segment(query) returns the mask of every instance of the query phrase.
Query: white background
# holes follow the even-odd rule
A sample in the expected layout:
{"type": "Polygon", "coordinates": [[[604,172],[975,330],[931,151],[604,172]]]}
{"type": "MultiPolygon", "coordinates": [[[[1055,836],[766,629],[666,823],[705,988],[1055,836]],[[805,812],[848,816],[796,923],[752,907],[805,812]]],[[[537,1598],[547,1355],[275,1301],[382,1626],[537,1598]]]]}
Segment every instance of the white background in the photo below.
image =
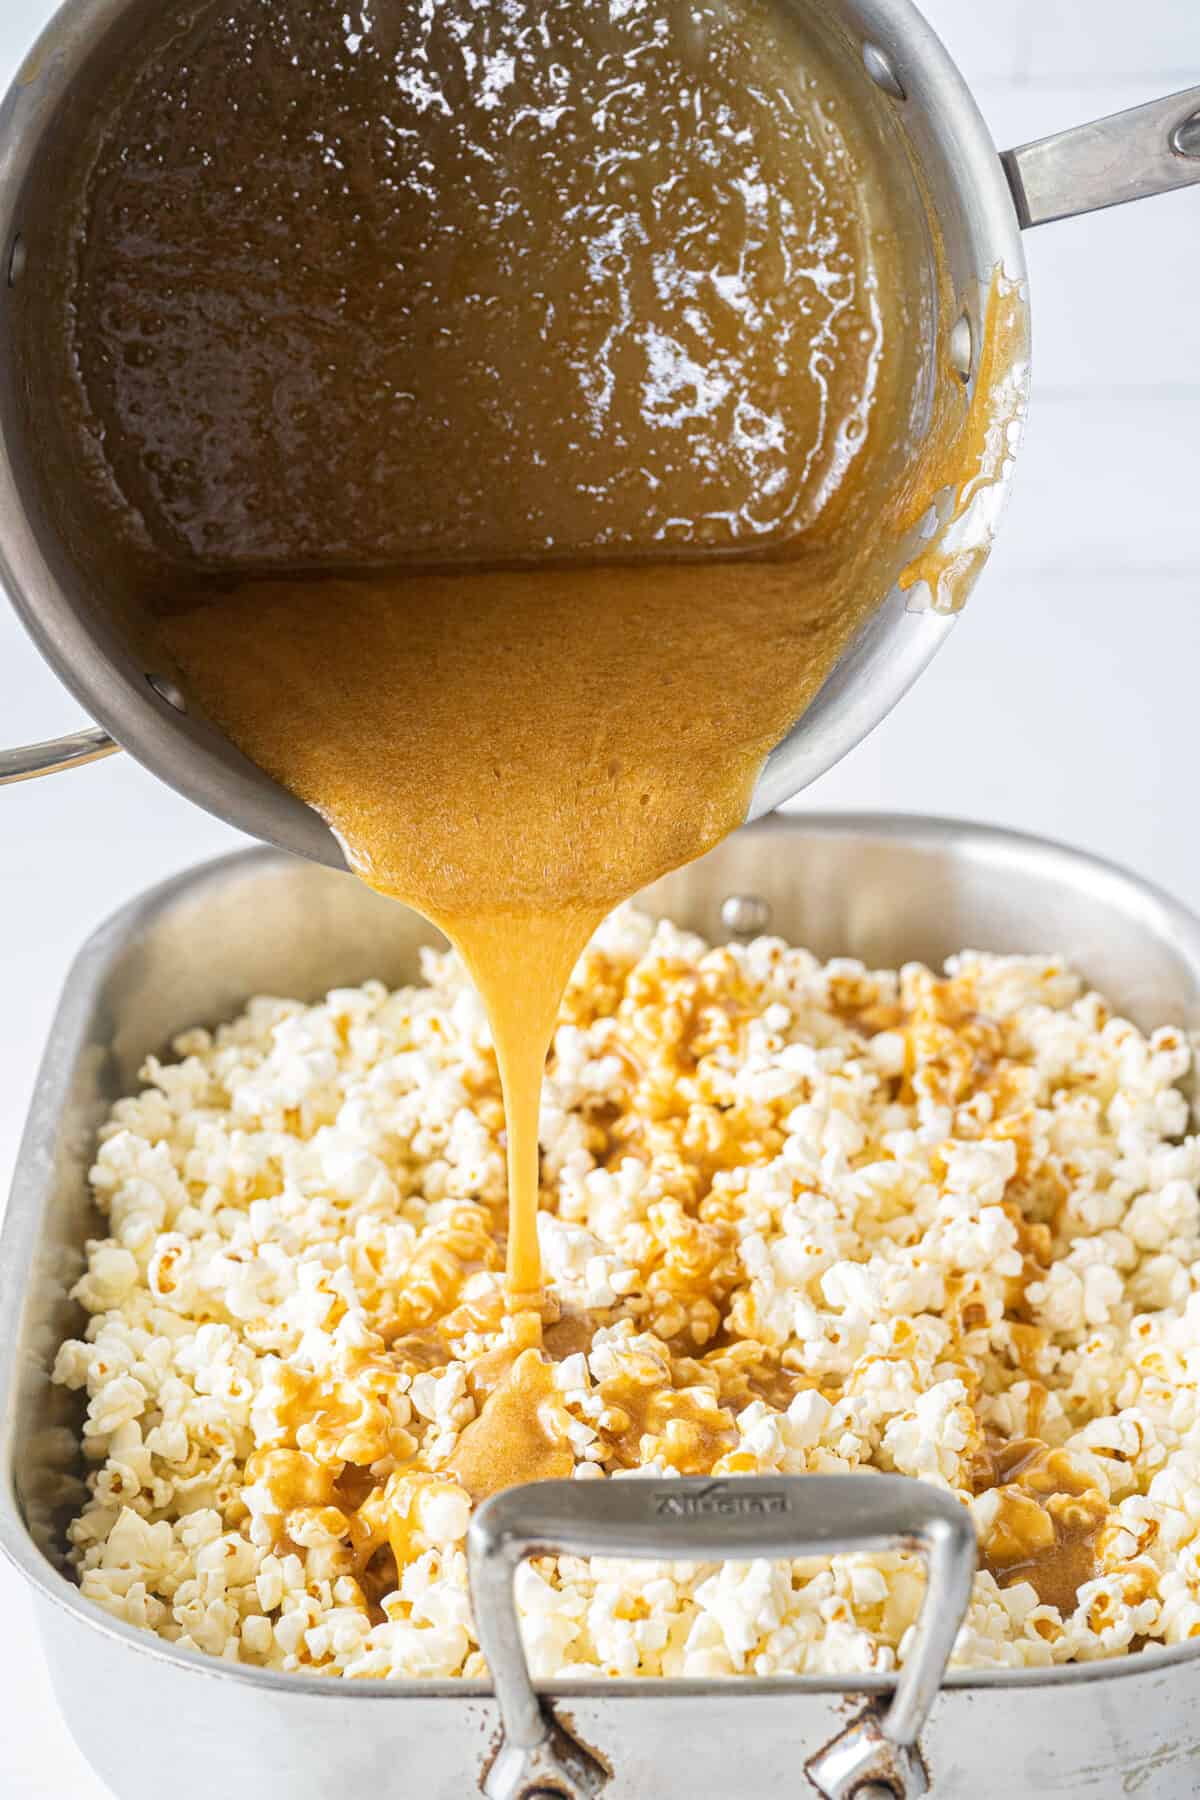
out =
{"type": "MultiPolygon", "coordinates": [[[[1015,498],[995,557],[947,650],[893,717],[804,799],[809,806],[882,808],[964,814],[1056,835],[1122,860],[1200,906],[1200,833],[1197,829],[1196,678],[1200,655],[1200,189],[1033,233],[1028,241],[1036,333],[1034,404],[1015,498]]],[[[184,865],[242,841],[122,757],[70,775],[8,789],[0,797],[0,1196],[7,1183],[51,1011],[70,957],[90,928],[135,891],[184,865]]],[[[926,10],[974,86],[999,144],[1015,143],[1200,81],[1200,3],[1174,0],[928,0],[926,10]]],[[[0,1567],[0,1800],[102,1800],[106,1791],[88,1772],[57,1719],[21,1583],[0,1567]]],[[[78,715],[0,601],[0,736],[13,743],[74,728],[78,715]]],[[[0,88],[51,11],[53,0],[0,0],[0,88]]]]}

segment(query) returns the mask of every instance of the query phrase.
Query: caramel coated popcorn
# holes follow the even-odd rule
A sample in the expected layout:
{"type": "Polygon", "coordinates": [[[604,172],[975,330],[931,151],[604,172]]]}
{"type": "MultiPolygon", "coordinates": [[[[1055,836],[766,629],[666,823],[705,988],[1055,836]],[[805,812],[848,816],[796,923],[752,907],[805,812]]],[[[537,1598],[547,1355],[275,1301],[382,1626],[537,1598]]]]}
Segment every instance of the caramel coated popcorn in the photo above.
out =
{"type": "MultiPolygon", "coordinates": [[[[1188,1135],[1189,1043],[1173,1028],[1144,1037],[1055,959],[960,955],[942,975],[825,963],[773,939],[717,949],[626,907],[604,925],[572,981],[548,1069],[541,1128],[546,1359],[515,1342],[501,1302],[505,1192],[502,1103],[484,1015],[456,958],[428,953],[423,987],[338,990],[317,1006],[259,998],[233,1024],[180,1038],[177,1062],[147,1064],[145,1092],[114,1107],[92,1177],[111,1235],[92,1244],[77,1296],[91,1317],[85,1339],[62,1345],[54,1377],[85,1392],[90,1498],[69,1531],[83,1594],[116,1616],[237,1663],[360,1678],[483,1674],[467,1593],[464,1532],[490,1477],[471,1432],[489,1398],[523,1384],[553,1473],[588,1479],[880,1470],[935,1482],[971,1508],[982,1561],[954,1658],[963,1666],[1047,1666],[1200,1635],[1200,1142],[1188,1135]]],[[[919,1562],[900,1556],[709,1566],[546,1558],[521,1569],[518,1596],[535,1674],[722,1675],[886,1670],[904,1659],[924,1588],[919,1562]]]]}

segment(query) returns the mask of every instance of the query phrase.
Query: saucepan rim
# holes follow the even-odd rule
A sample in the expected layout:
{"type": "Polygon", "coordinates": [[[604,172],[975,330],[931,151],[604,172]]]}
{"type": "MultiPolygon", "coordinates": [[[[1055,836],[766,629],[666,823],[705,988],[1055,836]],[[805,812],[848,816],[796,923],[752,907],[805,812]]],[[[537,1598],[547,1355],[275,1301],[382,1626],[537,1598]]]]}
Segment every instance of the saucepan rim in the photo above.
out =
{"type": "MultiPolygon", "coordinates": [[[[341,1700],[489,1697],[492,1690],[485,1681],[409,1679],[348,1681],[233,1665],[175,1645],[117,1619],[88,1602],[35,1544],[18,1506],[12,1460],[14,1437],[12,1414],[21,1341],[19,1329],[25,1282],[34,1259],[52,1150],[75,1065],[102,984],[115,959],[151,922],[185,900],[192,903],[239,872],[288,868],[296,859],[273,849],[254,848],[206,861],[151,888],[116,912],[87,939],[68,974],[46,1048],[18,1161],[9,1205],[0,1232],[0,1317],[13,1323],[0,1337],[0,1548],[42,1601],[53,1605],[89,1632],[211,1680],[245,1682],[280,1696],[323,1695],[341,1700]]],[[[871,844],[927,849],[954,847],[997,874],[1020,867],[1109,895],[1174,942],[1200,978],[1200,918],[1160,888],[1105,859],[1036,835],[956,819],[922,815],[834,812],[769,817],[742,829],[756,838],[857,838],[871,844]]],[[[544,1694],[662,1701],[673,1696],[737,1692],[746,1694],[887,1693],[894,1685],[894,1675],[858,1673],[841,1676],[800,1676],[706,1680],[682,1678],[559,1678],[538,1684],[544,1694]]],[[[1133,1680],[1200,1658],[1200,1640],[1101,1661],[1036,1669],[951,1670],[942,1686],[957,1691],[1133,1680]]]]}

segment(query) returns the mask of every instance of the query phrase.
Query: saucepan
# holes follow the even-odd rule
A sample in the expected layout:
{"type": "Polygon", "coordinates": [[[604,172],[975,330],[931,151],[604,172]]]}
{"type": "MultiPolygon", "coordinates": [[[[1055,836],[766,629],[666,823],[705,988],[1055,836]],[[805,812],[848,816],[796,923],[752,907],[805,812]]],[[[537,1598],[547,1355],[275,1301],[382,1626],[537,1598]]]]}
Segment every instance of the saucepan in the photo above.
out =
{"type": "MultiPolygon", "coordinates": [[[[318,816],[255,768],[200,716],[163,671],[148,666],[103,587],[104,546],[81,544],[63,526],[72,474],[68,457],[47,472],[46,446],[53,434],[43,328],[62,257],[63,171],[115,73],[135,55],[148,23],[184,0],[67,0],[36,45],[0,111],[0,285],[0,575],[36,643],[97,724],[61,739],[0,753],[0,783],[70,768],[124,748],[184,795],[251,834],[326,864],[343,867],[342,850],[318,816]]],[[[989,479],[965,509],[935,503],[922,526],[925,547],[943,548],[967,569],[952,598],[957,605],[986,555],[1012,477],[1027,384],[1028,307],[1021,233],[1027,227],[1200,182],[1200,87],[999,155],[964,79],[911,0],[778,0],[803,7],[839,58],[878,145],[908,168],[914,199],[912,229],[928,236],[928,285],[949,300],[929,314],[929,378],[961,381],[971,402],[998,374],[984,351],[987,299],[1001,280],[1016,301],[989,479]]],[[[761,815],[806,786],[870,731],[912,684],[953,628],[955,614],[926,583],[901,579],[880,602],[802,719],[768,758],[748,815],[761,815]]]]}

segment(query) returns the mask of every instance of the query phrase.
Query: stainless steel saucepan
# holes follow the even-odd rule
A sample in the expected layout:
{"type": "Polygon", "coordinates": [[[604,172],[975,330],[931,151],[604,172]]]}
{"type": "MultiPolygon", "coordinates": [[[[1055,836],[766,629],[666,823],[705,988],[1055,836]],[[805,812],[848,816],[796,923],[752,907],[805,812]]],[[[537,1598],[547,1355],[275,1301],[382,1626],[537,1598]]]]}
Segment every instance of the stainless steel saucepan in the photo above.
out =
{"type": "MultiPolygon", "coordinates": [[[[267,778],[203,720],[189,715],[180,693],[136,655],[102,593],[103,545],[90,554],[61,529],[63,494],[51,492],[38,454],[49,430],[34,345],[58,241],[64,160],[115,72],[135,54],[147,23],[182,0],[68,0],[36,45],[0,112],[0,313],[0,574],[33,637],[69,688],[99,724],[62,739],[0,753],[0,784],[75,766],[124,747],[176,789],[224,819],[266,840],[340,868],[342,851],[318,816],[267,778]]],[[[972,393],[980,376],[983,303],[998,272],[1023,288],[1022,228],[1200,182],[1200,87],[999,155],[961,73],[909,0],[781,0],[807,9],[845,68],[878,141],[909,171],[914,197],[913,229],[929,238],[927,280],[934,290],[940,278],[933,236],[921,223],[933,209],[954,302],[929,334],[927,374],[962,381],[972,393]]],[[[751,818],[771,809],[825,771],[882,719],[932,658],[955,618],[898,587],[886,596],[801,721],[769,758],[753,797],[751,818]]],[[[1014,402],[1007,456],[992,490],[979,548],[985,551],[1011,476],[1027,370],[1009,370],[1014,402]]],[[[927,526],[936,538],[947,522],[934,514],[927,526]]]]}
{"type": "MultiPolygon", "coordinates": [[[[0,1545],[28,1580],[59,1703],[80,1747],[120,1800],[200,1800],[249,1790],[260,1800],[324,1800],[344,1794],[412,1800],[499,1800],[653,1800],[665,1793],[736,1800],[914,1800],[929,1787],[936,1800],[1118,1800],[1193,1800],[1200,1788],[1200,1736],[1194,1723],[1200,1640],[1090,1664],[1029,1671],[945,1669],[975,1563],[966,1512],[929,1483],[880,1475],[544,1484],[509,1491],[475,1517],[471,1547],[475,1611],[494,1682],[341,1680],[257,1670],[206,1658],[114,1620],[84,1599],[60,1568],[61,1507],[74,1473],[82,1400],[49,1382],[58,1344],[85,1323],[69,1294],[95,1226],[86,1181],[97,1125],[114,1099],[136,1087],[139,1065],[184,1027],[226,1019],[255,992],[317,997],[336,984],[414,980],[431,927],[357,881],[262,849],[202,866],[135,901],[92,938],[71,972],[41,1070],[0,1245],[0,1545]],[[921,1552],[930,1564],[924,1624],[900,1677],[856,1674],[755,1681],[558,1680],[535,1693],[527,1674],[511,1600],[516,1561],[546,1549],[701,1560],[809,1554],[888,1543],[921,1552]]],[[[1137,1024],[1200,1027],[1200,922],[1149,886],[1089,857],[1011,833],[931,820],[834,817],[762,821],[649,891],[643,903],[715,938],[750,920],[828,956],[849,953],[877,966],[941,959],[966,944],[1004,952],[1040,947],[1064,953],[1137,1024]]]]}

